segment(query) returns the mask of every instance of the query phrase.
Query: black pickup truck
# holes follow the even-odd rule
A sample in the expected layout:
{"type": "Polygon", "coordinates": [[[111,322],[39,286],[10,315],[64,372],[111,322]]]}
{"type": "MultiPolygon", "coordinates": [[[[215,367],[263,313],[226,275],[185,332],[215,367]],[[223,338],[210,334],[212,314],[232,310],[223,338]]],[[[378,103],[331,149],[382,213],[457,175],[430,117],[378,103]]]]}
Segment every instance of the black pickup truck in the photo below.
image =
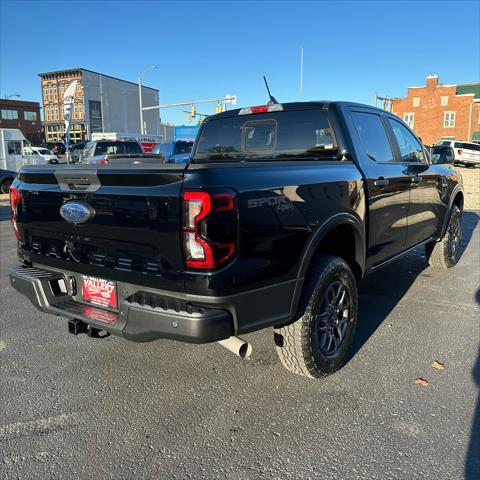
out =
{"type": "Polygon", "coordinates": [[[265,105],[228,111],[205,119],[199,131],[189,164],[119,167],[108,165],[76,166],[25,166],[11,187],[12,224],[18,243],[19,264],[10,269],[11,284],[42,311],[68,318],[69,331],[97,337],[112,333],[139,342],[163,338],[199,343],[218,341],[244,357],[251,347],[236,335],[274,326],[274,342],[283,365],[291,371],[309,377],[322,377],[335,371],[345,362],[357,322],[357,284],[365,275],[423,244],[431,264],[447,268],[458,262],[463,200],[461,177],[448,165],[432,164],[422,143],[397,116],[369,106],[344,102],[269,103],[265,105]]]}

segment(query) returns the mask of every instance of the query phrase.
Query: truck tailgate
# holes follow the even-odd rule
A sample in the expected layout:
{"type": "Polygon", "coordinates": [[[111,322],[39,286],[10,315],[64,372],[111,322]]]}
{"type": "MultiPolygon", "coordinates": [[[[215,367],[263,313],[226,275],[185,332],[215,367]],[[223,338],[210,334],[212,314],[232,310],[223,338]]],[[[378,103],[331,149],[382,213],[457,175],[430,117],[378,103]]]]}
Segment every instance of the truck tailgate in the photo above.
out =
{"type": "Polygon", "coordinates": [[[24,167],[21,171],[17,188],[21,194],[21,203],[18,210],[18,223],[21,236],[19,251],[21,257],[34,263],[95,276],[154,288],[184,291],[184,272],[179,229],[180,197],[185,166],[172,164],[154,168],[147,166],[122,167],[102,166],[60,166],[24,167]],[[72,201],[86,205],[90,211],[89,219],[83,223],[73,223],[64,219],[60,213],[61,206],[72,201]]]}

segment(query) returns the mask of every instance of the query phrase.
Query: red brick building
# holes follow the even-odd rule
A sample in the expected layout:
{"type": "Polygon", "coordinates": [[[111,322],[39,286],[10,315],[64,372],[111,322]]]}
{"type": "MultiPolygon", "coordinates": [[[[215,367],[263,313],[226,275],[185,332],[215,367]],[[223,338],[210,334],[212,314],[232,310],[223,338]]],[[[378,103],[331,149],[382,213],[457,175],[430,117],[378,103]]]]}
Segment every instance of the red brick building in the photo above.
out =
{"type": "Polygon", "coordinates": [[[422,139],[425,144],[430,145],[442,139],[453,139],[480,142],[480,83],[452,85],[441,85],[437,75],[431,75],[427,77],[425,86],[408,88],[408,96],[404,98],[395,98],[392,102],[392,111],[406,122],[422,139]]]}
{"type": "Polygon", "coordinates": [[[37,102],[23,101],[8,99],[0,99],[0,128],[12,128],[21,130],[26,139],[30,141],[34,145],[40,145],[43,141],[43,137],[42,124],[40,116],[40,104],[37,102]]]}
{"type": "Polygon", "coordinates": [[[63,108],[63,96],[66,89],[71,81],[78,80],[78,84],[74,97],[74,105],[72,111],[72,123],[70,133],[70,142],[76,143],[87,138],[87,131],[85,119],[85,108],[81,69],[67,70],[43,73],[39,74],[41,79],[42,97],[44,113],[45,138],[47,142],[63,141],[65,134],[65,128],[63,108]]]}

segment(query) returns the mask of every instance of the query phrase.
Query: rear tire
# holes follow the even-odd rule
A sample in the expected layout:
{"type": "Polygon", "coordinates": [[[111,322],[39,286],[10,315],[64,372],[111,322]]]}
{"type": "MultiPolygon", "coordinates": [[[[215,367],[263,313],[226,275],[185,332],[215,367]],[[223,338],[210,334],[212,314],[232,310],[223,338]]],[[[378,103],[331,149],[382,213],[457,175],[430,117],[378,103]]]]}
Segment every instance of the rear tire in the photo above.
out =
{"type": "Polygon", "coordinates": [[[333,373],[344,365],[352,342],[357,320],[357,291],[355,278],[348,264],[340,257],[321,255],[313,259],[306,278],[296,320],[289,324],[275,329],[275,339],[276,349],[282,363],[289,371],[310,378],[320,378],[333,373]]]}
{"type": "Polygon", "coordinates": [[[460,209],[457,205],[453,205],[450,214],[450,216],[446,231],[444,235],[440,241],[426,244],[426,253],[429,264],[433,267],[446,269],[455,266],[458,262],[460,255],[461,227],[461,221],[462,213],[460,209]]]}

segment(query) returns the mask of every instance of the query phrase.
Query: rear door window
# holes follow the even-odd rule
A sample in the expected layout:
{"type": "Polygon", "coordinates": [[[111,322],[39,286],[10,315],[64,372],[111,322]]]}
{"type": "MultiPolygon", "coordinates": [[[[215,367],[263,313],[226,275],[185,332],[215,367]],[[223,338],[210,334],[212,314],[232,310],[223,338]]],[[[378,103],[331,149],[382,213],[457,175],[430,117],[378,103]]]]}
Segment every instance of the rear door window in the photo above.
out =
{"type": "Polygon", "coordinates": [[[284,160],[296,159],[303,160],[335,160],[338,153],[338,148],[334,132],[328,119],[327,112],[323,110],[291,110],[244,115],[237,115],[230,117],[221,117],[205,122],[200,133],[194,155],[194,161],[227,161],[284,160]]]}
{"type": "Polygon", "coordinates": [[[394,158],[391,146],[384,125],[380,116],[374,113],[360,112],[352,112],[353,121],[360,140],[363,152],[371,161],[383,163],[388,162],[393,162],[394,158]]]}
{"type": "Polygon", "coordinates": [[[402,162],[415,163],[425,163],[426,161],[423,147],[413,134],[402,124],[390,117],[388,120],[391,126],[399,147],[401,156],[402,162]]]}
{"type": "Polygon", "coordinates": [[[468,143],[456,143],[455,146],[457,148],[465,149],[467,150],[480,151],[480,145],[468,143]]]}

